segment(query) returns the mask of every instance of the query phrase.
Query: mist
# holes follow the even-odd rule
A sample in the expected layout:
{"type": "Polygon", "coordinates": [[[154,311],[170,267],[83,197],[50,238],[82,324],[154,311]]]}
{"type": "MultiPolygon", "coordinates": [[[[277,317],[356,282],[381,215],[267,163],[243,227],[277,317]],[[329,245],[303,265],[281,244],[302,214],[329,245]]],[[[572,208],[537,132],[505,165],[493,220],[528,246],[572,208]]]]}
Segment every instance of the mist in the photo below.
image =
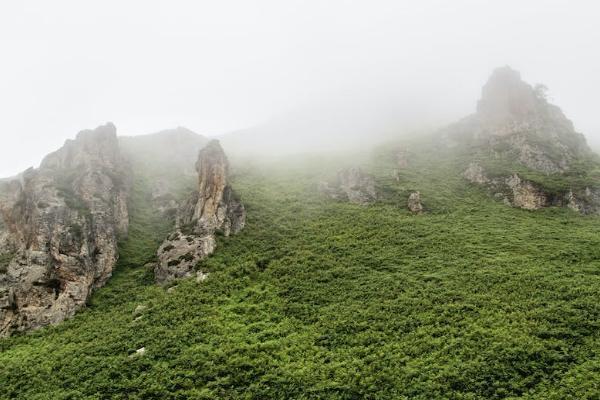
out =
{"type": "Polygon", "coordinates": [[[0,135],[0,176],[10,176],[38,163],[48,153],[81,130],[112,121],[121,135],[137,135],[182,126],[206,136],[220,136],[226,143],[232,136],[255,135],[237,151],[329,150],[355,146],[409,131],[432,130],[473,112],[482,86],[493,69],[507,64],[521,72],[524,81],[548,85],[550,100],[561,108],[594,147],[600,145],[600,122],[596,116],[600,63],[597,46],[600,41],[600,30],[597,25],[600,6],[588,1],[333,1],[245,1],[198,2],[108,1],[98,2],[58,1],[4,2],[0,7],[0,108],[3,114],[0,135]]]}

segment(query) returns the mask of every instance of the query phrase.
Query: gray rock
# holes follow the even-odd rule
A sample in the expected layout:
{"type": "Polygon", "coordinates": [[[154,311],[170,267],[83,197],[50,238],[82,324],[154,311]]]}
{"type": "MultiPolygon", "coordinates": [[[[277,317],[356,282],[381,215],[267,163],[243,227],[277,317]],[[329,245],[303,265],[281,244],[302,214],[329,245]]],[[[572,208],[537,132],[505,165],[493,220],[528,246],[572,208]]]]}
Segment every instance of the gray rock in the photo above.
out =
{"type": "Polygon", "coordinates": [[[337,200],[346,201],[357,204],[366,205],[377,201],[377,193],[373,177],[365,173],[360,168],[354,167],[338,171],[335,181],[330,183],[326,182],[321,182],[319,186],[319,191],[331,198],[337,200]]]}
{"type": "Polygon", "coordinates": [[[483,88],[476,113],[450,126],[442,131],[442,137],[447,146],[452,147],[462,144],[488,157],[516,159],[518,163],[528,168],[548,174],[567,172],[574,161],[590,155],[591,151],[587,144],[583,135],[575,131],[572,122],[567,119],[559,107],[551,104],[530,85],[522,81],[519,73],[507,67],[496,69],[483,88]]]}
{"type": "Polygon", "coordinates": [[[110,276],[118,256],[117,239],[127,234],[128,225],[127,199],[129,188],[129,171],[120,154],[114,125],[109,123],[96,129],[79,132],[75,140],[68,140],[61,149],[47,156],[42,162],[39,169],[29,169],[16,180],[1,183],[0,192],[0,211],[2,222],[0,229],[0,259],[7,260],[5,268],[0,269],[0,336],[57,323],[71,316],[84,305],[94,289],[104,285],[110,276]]]}
{"type": "Polygon", "coordinates": [[[422,213],[424,208],[421,202],[420,192],[416,191],[411,193],[408,198],[407,205],[408,209],[414,214],[418,214],[422,213]]]}
{"type": "Polygon", "coordinates": [[[228,183],[229,163],[218,141],[214,140],[200,151],[196,167],[199,176],[198,188],[180,209],[177,214],[175,231],[163,242],[158,251],[158,262],[155,268],[155,278],[158,283],[165,283],[175,279],[193,276],[195,267],[199,261],[213,253],[216,247],[215,235],[219,233],[225,236],[238,233],[244,227],[246,215],[244,207],[228,183]]]}

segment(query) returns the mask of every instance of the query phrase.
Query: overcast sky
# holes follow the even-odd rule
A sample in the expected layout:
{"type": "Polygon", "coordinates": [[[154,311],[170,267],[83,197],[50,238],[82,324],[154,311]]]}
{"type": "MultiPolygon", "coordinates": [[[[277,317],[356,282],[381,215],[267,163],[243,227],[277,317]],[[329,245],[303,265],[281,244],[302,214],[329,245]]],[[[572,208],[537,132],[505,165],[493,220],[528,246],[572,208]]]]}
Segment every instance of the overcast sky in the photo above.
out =
{"type": "Polygon", "coordinates": [[[413,102],[449,119],[473,112],[481,87],[493,68],[507,64],[520,71],[529,83],[545,82],[551,98],[592,142],[600,142],[600,7],[596,1],[504,0],[377,1],[373,0],[165,1],[89,0],[0,1],[0,176],[8,176],[40,163],[41,158],[83,129],[114,121],[120,134],[142,134],[182,125],[203,134],[216,134],[252,126],[310,102],[369,99],[387,99],[398,104],[413,102]]]}

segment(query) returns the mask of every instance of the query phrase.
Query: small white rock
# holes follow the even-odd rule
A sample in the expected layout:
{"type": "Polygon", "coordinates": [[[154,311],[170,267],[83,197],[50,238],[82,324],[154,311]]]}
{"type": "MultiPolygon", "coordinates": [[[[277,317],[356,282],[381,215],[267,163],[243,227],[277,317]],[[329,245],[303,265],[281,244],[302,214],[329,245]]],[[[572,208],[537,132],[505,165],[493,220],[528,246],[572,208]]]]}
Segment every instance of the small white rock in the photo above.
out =
{"type": "Polygon", "coordinates": [[[198,271],[196,275],[196,282],[199,283],[200,283],[207,279],[209,274],[207,273],[201,272],[203,271],[198,271]]]}
{"type": "Polygon", "coordinates": [[[137,351],[129,356],[131,358],[136,357],[140,357],[144,355],[145,353],[145,347],[142,347],[142,348],[135,350],[137,351]]]}
{"type": "Polygon", "coordinates": [[[138,305],[135,309],[133,313],[134,316],[138,316],[142,314],[147,308],[147,306],[143,305],[138,305]]]}

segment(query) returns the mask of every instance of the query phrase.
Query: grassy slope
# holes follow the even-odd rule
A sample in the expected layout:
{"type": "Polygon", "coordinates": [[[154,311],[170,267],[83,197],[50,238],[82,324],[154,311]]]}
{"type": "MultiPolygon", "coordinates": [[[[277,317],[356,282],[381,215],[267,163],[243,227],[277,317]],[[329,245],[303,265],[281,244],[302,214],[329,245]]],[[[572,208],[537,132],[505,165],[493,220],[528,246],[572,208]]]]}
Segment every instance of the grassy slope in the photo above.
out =
{"type": "Polygon", "coordinates": [[[143,179],[137,181],[130,239],[122,245],[121,258],[114,278],[94,295],[89,308],[59,326],[0,341],[0,397],[29,399],[96,398],[144,399],[229,398],[421,398],[484,399],[503,398],[572,399],[598,398],[600,375],[600,241],[598,217],[581,217],[568,210],[554,209],[530,212],[506,207],[459,179],[459,166],[436,159],[435,168],[427,158],[413,159],[411,170],[403,171],[399,183],[391,177],[392,158],[383,150],[369,166],[385,189],[386,200],[368,208],[321,199],[314,190],[322,172],[336,169],[336,160],[311,160],[308,170],[293,162],[248,170],[235,177],[235,186],[248,208],[248,225],[237,237],[221,238],[218,251],[201,266],[211,277],[200,285],[193,280],[183,281],[170,293],[152,283],[152,274],[143,268],[168,227],[149,210],[143,179]],[[414,217],[404,209],[407,192],[419,188],[430,213],[414,217]],[[133,311],[140,303],[149,307],[137,321],[133,311]],[[144,345],[146,356],[130,358],[131,353],[144,345]]]}

